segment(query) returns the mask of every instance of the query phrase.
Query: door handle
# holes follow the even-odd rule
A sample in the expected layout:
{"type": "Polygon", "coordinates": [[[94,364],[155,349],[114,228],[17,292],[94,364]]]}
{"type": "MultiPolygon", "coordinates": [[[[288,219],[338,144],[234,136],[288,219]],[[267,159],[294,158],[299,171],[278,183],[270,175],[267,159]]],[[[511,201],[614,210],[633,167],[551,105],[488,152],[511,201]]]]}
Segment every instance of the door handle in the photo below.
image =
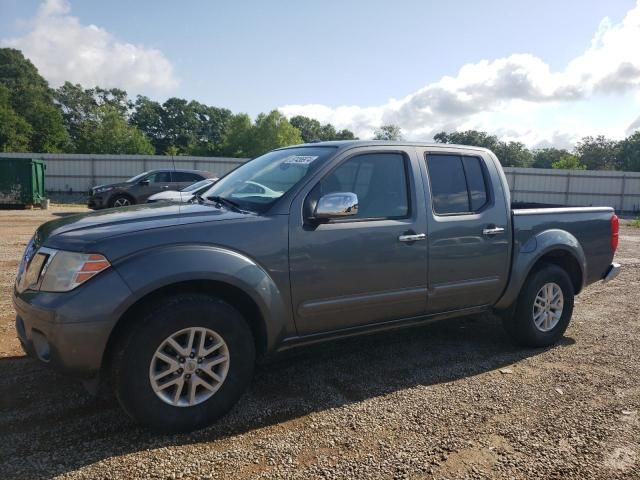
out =
{"type": "Polygon", "coordinates": [[[505,228],[501,227],[492,227],[490,228],[486,228],[482,230],[483,235],[491,235],[500,234],[505,232],[505,228]]]}
{"type": "Polygon", "coordinates": [[[400,235],[397,239],[401,242],[413,242],[423,240],[427,239],[426,238],[426,234],[422,233],[418,234],[410,234],[400,235]]]}

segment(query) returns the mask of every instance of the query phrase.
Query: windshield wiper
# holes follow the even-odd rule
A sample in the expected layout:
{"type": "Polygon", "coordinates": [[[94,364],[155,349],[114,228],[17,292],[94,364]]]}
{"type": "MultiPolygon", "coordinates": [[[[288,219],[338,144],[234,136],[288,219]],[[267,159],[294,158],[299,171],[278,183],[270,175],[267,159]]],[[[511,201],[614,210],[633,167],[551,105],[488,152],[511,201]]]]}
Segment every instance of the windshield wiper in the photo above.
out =
{"type": "Polygon", "coordinates": [[[218,196],[211,196],[206,198],[216,203],[224,205],[232,210],[242,213],[248,213],[248,211],[242,209],[238,203],[234,201],[224,197],[218,196]]]}

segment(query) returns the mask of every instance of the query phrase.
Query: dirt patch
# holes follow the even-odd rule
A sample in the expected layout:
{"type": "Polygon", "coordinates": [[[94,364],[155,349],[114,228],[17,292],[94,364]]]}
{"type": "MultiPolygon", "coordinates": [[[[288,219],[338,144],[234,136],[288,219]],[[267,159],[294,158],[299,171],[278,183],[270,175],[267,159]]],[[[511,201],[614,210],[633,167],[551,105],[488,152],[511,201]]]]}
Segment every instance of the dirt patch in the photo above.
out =
{"type": "Polygon", "coordinates": [[[188,435],[155,436],[134,426],[110,396],[89,397],[77,381],[62,376],[23,356],[14,334],[14,315],[10,297],[17,264],[26,243],[38,225],[61,214],[83,210],[56,207],[49,211],[0,211],[0,468],[3,478],[301,478],[640,478],[640,366],[638,355],[640,340],[640,230],[622,226],[618,259],[625,269],[611,284],[591,286],[577,298],[573,321],[565,337],[556,347],[540,350],[522,350],[511,344],[494,316],[449,320],[418,328],[320,345],[291,352],[259,367],[249,392],[226,418],[208,429],[188,435]],[[508,367],[512,374],[499,373],[508,367]]]}

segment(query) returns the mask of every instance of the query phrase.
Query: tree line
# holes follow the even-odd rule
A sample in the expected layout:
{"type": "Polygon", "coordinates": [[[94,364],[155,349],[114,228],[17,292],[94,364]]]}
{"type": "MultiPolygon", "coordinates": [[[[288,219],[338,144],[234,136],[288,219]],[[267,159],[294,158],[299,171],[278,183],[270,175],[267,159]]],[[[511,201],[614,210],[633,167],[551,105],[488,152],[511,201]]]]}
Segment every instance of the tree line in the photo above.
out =
{"type": "MultiPolygon", "coordinates": [[[[325,124],[305,116],[284,117],[278,110],[260,114],[252,121],[247,114],[173,97],[161,103],[142,95],[132,100],[123,89],[86,88],[69,82],[55,89],[50,88],[35,66],[18,50],[3,47],[0,51],[0,152],[148,154],[253,157],[277,147],[319,140],[347,140],[356,138],[353,132],[347,129],[339,130],[329,123],[325,124]]],[[[620,141],[600,136],[583,138],[570,150],[551,147],[531,150],[520,142],[502,140],[486,132],[471,130],[459,132],[438,132],[433,141],[478,146],[491,149],[496,154],[503,166],[572,169],[640,171],[640,130],[620,141]]],[[[374,139],[397,140],[403,137],[398,125],[383,125],[375,131],[374,139]]]]}
{"type": "Polygon", "coordinates": [[[440,132],[433,137],[436,142],[470,145],[489,148],[496,154],[503,166],[570,169],[575,170],[615,170],[640,171],[640,130],[620,141],[610,139],[604,136],[587,136],[582,138],[571,151],[552,147],[529,150],[523,143],[512,141],[508,142],[502,141],[496,136],[480,131],[470,130],[461,132],[440,132]]]}
{"type": "Polygon", "coordinates": [[[173,97],[161,103],[142,95],[131,100],[126,91],[116,88],[84,88],[80,85],[68,82],[53,90],[34,66],[19,50],[4,48],[0,50],[0,151],[8,152],[146,154],[252,157],[278,147],[318,140],[344,140],[356,138],[350,130],[337,130],[332,124],[322,124],[314,119],[298,115],[288,119],[276,110],[258,115],[253,122],[246,113],[235,114],[229,110],[173,97]]]}

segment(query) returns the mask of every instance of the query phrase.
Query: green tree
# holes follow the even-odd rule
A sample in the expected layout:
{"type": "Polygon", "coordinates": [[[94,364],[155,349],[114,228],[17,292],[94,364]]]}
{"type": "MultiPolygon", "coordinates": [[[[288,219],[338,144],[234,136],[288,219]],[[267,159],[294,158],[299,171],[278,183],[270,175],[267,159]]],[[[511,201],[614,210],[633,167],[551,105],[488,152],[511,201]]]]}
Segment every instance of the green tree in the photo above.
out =
{"type": "Polygon", "coordinates": [[[9,99],[9,91],[4,85],[0,85],[0,151],[7,152],[28,152],[32,133],[32,129],[29,123],[12,109],[9,99]]]}
{"type": "Polygon", "coordinates": [[[489,149],[493,151],[497,149],[499,142],[498,138],[494,135],[490,135],[486,132],[474,130],[466,130],[468,131],[446,133],[448,132],[440,132],[434,136],[434,142],[441,143],[454,144],[475,146],[489,149]]]}
{"type": "Polygon", "coordinates": [[[222,147],[222,153],[224,156],[237,157],[250,157],[252,125],[251,120],[247,114],[241,113],[242,114],[233,115],[229,122],[227,130],[222,147]]]}
{"type": "Polygon", "coordinates": [[[620,168],[620,143],[601,135],[596,137],[589,136],[583,138],[576,144],[575,153],[581,164],[585,165],[588,170],[615,170],[620,168]]]}
{"type": "Polygon", "coordinates": [[[375,130],[374,135],[374,140],[385,140],[389,141],[402,140],[402,134],[401,129],[398,125],[389,124],[387,125],[383,125],[379,128],[375,130]]]}
{"type": "Polygon", "coordinates": [[[533,151],[533,162],[531,166],[537,168],[552,168],[552,164],[560,160],[560,158],[570,153],[564,149],[560,149],[552,147],[547,148],[537,149],[533,151]]]}
{"type": "Polygon", "coordinates": [[[104,105],[98,108],[96,120],[87,120],[80,127],[80,133],[78,139],[77,152],[82,153],[111,154],[154,154],[155,150],[148,138],[139,130],[128,123],[117,109],[109,105],[104,105]]]}
{"type": "Polygon", "coordinates": [[[79,84],[74,84],[67,82],[54,91],[54,98],[62,113],[64,124],[74,145],[77,144],[81,126],[88,121],[98,121],[100,107],[107,106],[111,108],[123,118],[127,119],[133,104],[129,99],[126,91],[117,88],[105,89],[98,87],[90,89],[85,89],[79,84]]]}
{"type": "Polygon", "coordinates": [[[318,120],[307,117],[305,116],[299,115],[291,118],[289,121],[293,126],[299,130],[303,141],[307,143],[312,141],[321,140],[321,132],[322,126],[318,120]]]}
{"type": "Polygon", "coordinates": [[[347,129],[337,131],[335,127],[330,123],[323,125],[317,120],[301,115],[290,118],[289,122],[301,132],[302,139],[306,143],[314,141],[345,140],[355,139],[354,133],[347,129]]]}
{"type": "Polygon", "coordinates": [[[61,110],[65,126],[72,142],[76,145],[79,139],[81,125],[85,122],[90,121],[95,121],[97,118],[97,111],[98,105],[94,97],[90,94],[88,90],[83,89],[81,85],[67,82],[54,91],[54,97],[61,110]]]}
{"type": "Polygon", "coordinates": [[[179,152],[178,148],[172,145],[173,146],[169,146],[165,152],[165,155],[170,156],[176,156],[180,153],[179,152]]]}
{"type": "Polygon", "coordinates": [[[277,110],[273,110],[267,114],[263,113],[259,114],[251,130],[251,142],[247,147],[247,152],[250,157],[258,156],[272,149],[297,144],[303,143],[302,137],[300,131],[295,127],[277,110]]]}
{"type": "Polygon", "coordinates": [[[157,151],[163,152],[172,146],[178,149],[179,154],[208,155],[220,155],[232,115],[230,110],[206,105],[195,101],[190,101],[174,97],[167,100],[162,105],[143,96],[138,96],[134,105],[130,120],[133,124],[149,137],[157,151]]]}
{"type": "Polygon", "coordinates": [[[169,146],[165,139],[165,134],[162,121],[163,111],[162,105],[158,102],[152,100],[145,96],[138,95],[136,99],[130,119],[130,123],[144,133],[151,142],[157,152],[166,152],[169,146]]]}
{"type": "Polygon", "coordinates": [[[23,118],[31,127],[28,149],[33,152],[55,152],[64,151],[69,148],[70,141],[64,126],[61,112],[53,101],[53,94],[46,81],[38,72],[35,66],[18,50],[3,47],[0,51],[0,83],[8,90],[11,109],[19,116],[23,118]]]}
{"type": "Polygon", "coordinates": [[[561,157],[551,165],[553,169],[580,170],[585,170],[586,166],[580,163],[579,159],[574,155],[567,153],[561,157]]]}
{"type": "Polygon", "coordinates": [[[466,130],[468,131],[446,133],[444,131],[434,135],[434,140],[439,143],[457,144],[475,146],[489,149],[495,153],[499,160],[502,166],[526,167],[530,166],[533,160],[533,156],[526,146],[520,142],[508,142],[500,141],[497,136],[491,135],[486,132],[474,130],[466,130]]]}
{"type": "Polygon", "coordinates": [[[640,130],[634,133],[621,142],[619,153],[621,166],[623,170],[630,171],[640,171],[640,130]]]}
{"type": "Polygon", "coordinates": [[[352,131],[347,129],[343,129],[341,130],[336,132],[336,136],[335,139],[338,140],[356,140],[358,139],[352,131]]]}
{"type": "Polygon", "coordinates": [[[195,142],[188,153],[195,155],[220,155],[229,123],[233,115],[231,111],[227,109],[209,106],[193,101],[188,105],[196,119],[195,142]]]}
{"type": "Polygon", "coordinates": [[[511,141],[512,142],[499,142],[497,146],[493,150],[500,162],[502,166],[509,167],[530,167],[533,160],[533,156],[523,143],[511,141]]]}

